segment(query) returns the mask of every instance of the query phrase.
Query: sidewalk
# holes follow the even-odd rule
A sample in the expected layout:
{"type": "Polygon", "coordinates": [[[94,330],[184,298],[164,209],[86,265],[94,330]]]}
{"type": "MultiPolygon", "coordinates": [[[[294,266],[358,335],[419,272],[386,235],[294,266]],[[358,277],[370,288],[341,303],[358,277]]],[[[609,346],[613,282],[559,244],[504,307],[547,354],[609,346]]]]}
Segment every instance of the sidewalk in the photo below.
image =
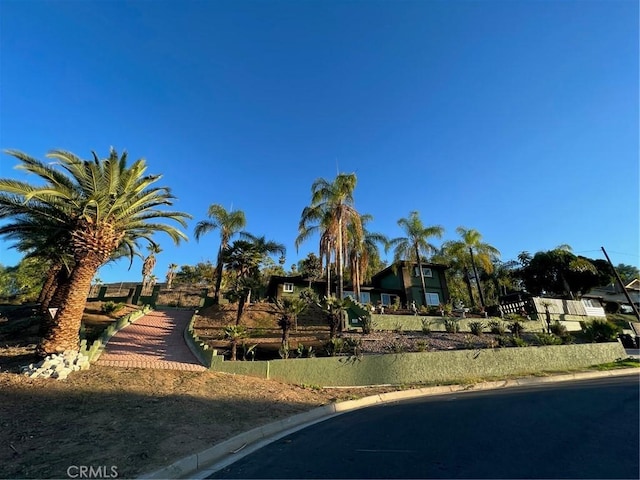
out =
{"type": "Polygon", "coordinates": [[[132,324],[119,331],[109,340],[104,351],[97,361],[95,365],[129,368],[169,369],[191,371],[203,371],[207,368],[199,363],[184,341],[183,333],[194,312],[186,310],[162,310],[150,312],[132,324]]]}

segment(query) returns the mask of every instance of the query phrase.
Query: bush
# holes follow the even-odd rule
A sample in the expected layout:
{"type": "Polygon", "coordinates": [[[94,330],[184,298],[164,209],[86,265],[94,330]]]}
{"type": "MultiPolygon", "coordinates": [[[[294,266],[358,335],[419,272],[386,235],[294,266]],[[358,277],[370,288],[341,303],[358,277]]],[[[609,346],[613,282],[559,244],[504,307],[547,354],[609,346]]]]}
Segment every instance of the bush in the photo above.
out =
{"type": "Polygon", "coordinates": [[[112,301],[108,301],[104,303],[103,303],[101,307],[101,312],[107,315],[109,315],[122,308],[123,304],[119,303],[115,303],[112,301]]]}
{"type": "Polygon", "coordinates": [[[557,320],[552,323],[551,322],[550,329],[551,333],[557,336],[562,338],[567,336],[569,335],[566,327],[557,320]]]}
{"type": "Polygon", "coordinates": [[[362,333],[365,334],[369,334],[373,332],[374,328],[374,323],[371,315],[363,317],[359,318],[362,328],[362,333]]]}
{"type": "Polygon", "coordinates": [[[430,321],[426,319],[422,319],[421,323],[422,325],[422,333],[427,335],[431,333],[431,323],[430,321]]]}
{"type": "Polygon", "coordinates": [[[616,326],[605,320],[595,320],[585,327],[585,334],[588,340],[592,342],[600,343],[613,341],[617,339],[618,330],[616,326]]]}
{"type": "Polygon", "coordinates": [[[451,333],[458,333],[459,331],[459,324],[457,319],[453,318],[445,318],[444,322],[445,330],[446,332],[451,333]]]}
{"type": "Polygon", "coordinates": [[[605,305],[605,312],[610,314],[614,314],[619,313],[619,312],[621,308],[620,304],[616,302],[607,302],[605,305]]]}
{"type": "Polygon", "coordinates": [[[334,356],[338,355],[342,353],[344,349],[344,340],[341,338],[333,338],[328,341],[324,346],[325,353],[329,356],[334,356]]]}
{"type": "Polygon", "coordinates": [[[419,352],[423,352],[427,350],[429,343],[423,340],[420,340],[416,342],[416,348],[419,352]]]}
{"type": "Polygon", "coordinates": [[[498,320],[490,320],[488,323],[488,327],[490,328],[490,332],[493,334],[500,335],[504,335],[506,331],[506,329],[503,322],[498,320]]]}
{"type": "Polygon", "coordinates": [[[516,320],[515,320],[510,323],[509,323],[507,327],[510,332],[517,338],[521,335],[524,330],[524,327],[520,321],[516,320]]]}
{"type": "Polygon", "coordinates": [[[528,344],[525,340],[520,337],[514,337],[513,336],[512,341],[513,346],[518,347],[526,347],[529,345],[528,344]]]}
{"type": "Polygon", "coordinates": [[[484,323],[480,321],[474,321],[469,323],[469,327],[472,334],[478,336],[482,335],[484,327],[485,327],[484,323]]]}
{"type": "Polygon", "coordinates": [[[559,345],[563,343],[561,338],[553,334],[539,333],[535,335],[537,343],[541,345],[559,345]]]}

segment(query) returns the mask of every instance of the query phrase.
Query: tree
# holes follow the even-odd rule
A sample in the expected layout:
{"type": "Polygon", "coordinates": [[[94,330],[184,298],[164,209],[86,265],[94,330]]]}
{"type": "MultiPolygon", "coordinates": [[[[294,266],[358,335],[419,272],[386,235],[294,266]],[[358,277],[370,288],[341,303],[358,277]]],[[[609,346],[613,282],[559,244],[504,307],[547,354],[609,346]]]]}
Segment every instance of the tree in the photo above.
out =
{"type": "Polygon", "coordinates": [[[574,298],[574,293],[584,293],[607,279],[607,272],[600,272],[591,260],[585,257],[577,256],[571,252],[571,248],[564,244],[551,250],[537,252],[533,257],[525,259],[520,270],[520,276],[528,292],[534,295],[540,295],[544,293],[570,298],[574,298]]]}
{"type": "Polygon", "coordinates": [[[322,263],[321,259],[313,253],[309,253],[305,259],[300,262],[300,274],[308,279],[309,283],[309,289],[312,285],[312,282],[317,280],[321,278],[323,272],[322,263]]]}
{"type": "Polygon", "coordinates": [[[314,233],[320,233],[320,257],[326,259],[327,271],[327,285],[330,290],[330,265],[332,252],[336,262],[337,286],[337,298],[342,298],[344,286],[343,281],[345,251],[347,247],[347,229],[350,224],[357,230],[361,224],[359,214],[355,208],[353,195],[357,181],[356,174],[351,174],[338,174],[333,182],[320,178],[314,181],[311,188],[312,194],[311,205],[303,209],[298,229],[299,234],[295,242],[297,248],[305,240],[314,233]]]}
{"type": "Polygon", "coordinates": [[[303,299],[292,297],[287,297],[276,300],[275,306],[278,317],[278,325],[282,331],[282,345],[281,350],[283,353],[283,358],[288,358],[289,346],[289,334],[291,329],[297,322],[297,316],[307,308],[308,304],[303,299]]]}
{"type": "Polygon", "coordinates": [[[213,286],[216,278],[216,269],[210,261],[205,262],[199,262],[194,266],[188,265],[184,265],[176,272],[174,280],[176,284],[184,285],[185,284],[199,285],[205,287],[213,286]]]}
{"type": "Polygon", "coordinates": [[[168,265],[168,270],[166,276],[166,281],[167,287],[168,289],[172,289],[173,282],[175,278],[176,274],[176,269],[178,268],[178,264],[172,263],[168,265]]]}
{"type": "MultiPolygon", "coordinates": [[[[498,260],[500,253],[498,249],[486,243],[482,242],[482,236],[479,231],[459,226],[455,231],[460,235],[461,240],[452,244],[451,249],[454,253],[462,267],[464,272],[465,278],[469,279],[471,270],[476,281],[481,306],[486,307],[479,274],[477,268],[478,263],[487,274],[492,274],[494,269],[493,264],[498,260]]],[[[470,299],[474,307],[475,302],[470,291],[470,299]]],[[[468,284],[470,286],[470,280],[468,284]]]]}
{"type": "Polygon", "coordinates": [[[398,224],[404,232],[405,236],[395,238],[389,241],[388,246],[394,249],[394,263],[403,260],[412,260],[417,263],[421,282],[422,294],[421,305],[426,305],[426,288],[422,266],[422,260],[423,256],[427,258],[438,249],[427,240],[432,237],[441,238],[444,232],[444,228],[440,226],[425,226],[421,220],[417,211],[412,211],[408,218],[402,218],[398,220],[398,224]]]}
{"type": "Polygon", "coordinates": [[[218,229],[220,233],[220,244],[217,257],[216,276],[216,280],[214,294],[214,304],[219,304],[220,290],[223,272],[223,264],[222,253],[227,248],[232,237],[243,229],[246,225],[246,219],[243,211],[239,210],[227,212],[225,208],[218,204],[213,204],[209,206],[207,215],[211,220],[203,220],[197,223],[195,230],[195,237],[197,241],[205,234],[212,230],[218,229]]]}
{"type": "Polygon", "coordinates": [[[126,152],[120,156],[112,148],[109,157],[101,159],[94,152],[92,160],[82,160],[69,151],[53,150],[47,156],[57,161],[53,164],[47,164],[13,149],[6,152],[21,161],[18,168],[38,178],[41,184],[33,185],[26,182],[0,178],[0,218],[24,216],[45,221],[66,233],[68,240],[68,251],[74,262],[69,281],[69,287],[59,307],[52,327],[39,345],[41,355],[78,348],[80,324],[91,282],[98,268],[109,260],[119,248],[125,248],[132,252],[137,251],[137,240],[144,240],[153,244],[152,236],[158,232],[166,233],[177,243],[187,236],[170,224],[158,223],[158,219],[170,219],[184,227],[189,214],[162,210],[157,207],[171,205],[174,198],[168,188],[153,186],[162,176],[145,174],[147,168],[145,160],[139,159],[128,167],[126,152]]]}
{"type": "Polygon", "coordinates": [[[636,266],[619,263],[615,268],[621,278],[622,282],[626,285],[631,282],[635,279],[640,279],[640,270],[636,266]]]}
{"type": "Polygon", "coordinates": [[[160,253],[162,250],[160,246],[154,243],[147,245],[147,250],[149,251],[149,255],[144,259],[142,271],[143,279],[142,286],[143,284],[143,290],[146,290],[150,284],[150,280],[153,275],[153,271],[155,267],[156,263],[156,259],[155,255],[160,253]]]}
{"type": "Polygon", "coordinates": [[[345,317],[350,300],[336,297],[325,297],[318,305],[323,311],[325,313],[326,319],[330,329],[330,339],[335,338],[338,332],[341,332],[345,319],[345,317]]]}
{"type": "Polygon", "coordinates": [[[357,229],[351,223],[348,229],[349,255],[349,269],[351,281],[357,301],[361,302],[361,294],[360,287],[365,280],[366,282],[370,261],[379,257],[379,252],[378,243],[387,247],[389,241],[387,237],[380,233],[371,232],[366,229],[366,225],[373,217],[370,215],[363,215],[359,218],[361,223],[357,229]]]}
{"type": "Polygon", "coordinates": [[[236,321],[236,325],[240,325],[246,302],[252,290],[258,287],[260,283],[259,274],[259,267],[264,255],[262,251],[253,243],[245,240],[237,240],[226,248],[222,255],[223,263],[227,265],[227,269],[233,273],[235,277],[229,290],[225,294],[229,301],[238,302],[238,307],[236,321]]]}

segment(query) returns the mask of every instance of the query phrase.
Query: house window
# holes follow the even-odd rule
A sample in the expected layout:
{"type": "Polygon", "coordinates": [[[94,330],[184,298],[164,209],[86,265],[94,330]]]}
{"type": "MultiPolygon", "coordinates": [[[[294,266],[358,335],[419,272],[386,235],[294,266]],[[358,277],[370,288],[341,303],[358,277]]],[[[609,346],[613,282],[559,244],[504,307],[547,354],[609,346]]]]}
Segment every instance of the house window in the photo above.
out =
{"type": "MultiPolygon", "coordinates": [[[[432,271],[431,268],[425,267],[423,265],[422,270],[422,272],[424,277],[433,277],[432,271]]],[[[414,267],[414,276],[418,277],[420,275],[418,267],[414,267]]]]}
{"type": "Polygon", "coordinates": [[[284,283],[283,286],[283,292],[288,293],[293,293],[294,291],[294,284],[292,283],[284,283]]]}
{"type": "Polygon", "coordinates": [[[426,293],[426,304],[430,306],[437,306],[440,304],[439,295],[436,293],[426,293]]]}
{"type": "MultiPolygon", "coordinates": [[[[370,303],[370,293],[368,292],[360,292],[360,303],[363,304],[370,303]]],[[[352,300],[357,301],[355,293],[352,291],[344,291],[343,294],[343,298],[351,297],[352,300]]]]}
{"type": "Polygon", "coordinates": [[[381,296],[381,303],[386,306],[388,306],[392,305],[395,300],[398,297],[395,295],[382,293],[381,296]]]}

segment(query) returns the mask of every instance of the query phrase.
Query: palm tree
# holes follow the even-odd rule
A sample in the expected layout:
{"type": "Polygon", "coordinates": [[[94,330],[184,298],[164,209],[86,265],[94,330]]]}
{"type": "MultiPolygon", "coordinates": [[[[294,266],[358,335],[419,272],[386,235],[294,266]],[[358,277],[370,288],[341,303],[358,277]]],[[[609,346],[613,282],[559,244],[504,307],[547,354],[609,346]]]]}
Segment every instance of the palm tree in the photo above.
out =
{"type": "Polygon", "coordinates": [[[264,253],[257,248],[253,243],[245,240],[236,240],[223,251],[222,255],[223,263],[227,265],[227,269],[234,273],[235,277],[231,288],[225,294],[228,299],[233,302],[238,301],[238,306],[236,321],[236,326],[241,323],[244,307],[252,290],[259,286],[259,266],[264,257],[264,253]]]}
{"type": "Polygon", "coordinates": [[[333,182],[320,178],[314,181],[311,188],[312,194],[311,205],[303,209],[298,229],[299,234],[295,242],[297,248],[305,240],[314,233],[320,233],[320,257],[326,259],[327,265],[327,283],[329,289],[330,279],[330,266],[331,252],[333,252],[336,264],[337,284],[337,298],[342,298],[344,286],[343,281],[344,261],[347,245],[347,229],[350,224],[357,232],[361,227],[360,216],[354,206],[353,194],[357,181],[356,174],[351,174],[338,174],[333,182]]]}
{"type": "Polygon", "coordinates": [[[308,306],[307,302],[302,299],[293,297],[286,297],[281,299],[276,300],[275,306],[278,314],[278,325],[282,331],[282,351],[284,355],[284,358],[288,358],[289,344],[289,335],[291,328],[295,326],[297,322],[297,316],[305,310],[308,306]]]}
{"type": "Polygon", "coordinates": [[[471,305],[475,307],[475,300],[472,292],[470,279],[472,270],[476,281],[481,306],[485,307],[484,297],[480,282],[480,278],[477,269],[477,263],[489,276],[494,270],[493,264],[499,258],[500,254],[499,250],[489,244],[482,242],[482,236],[479,231],[460,226],[455,230],[460,236],[462,240],[446,242],[443,246],[443,250],[462,271],[464,279],[468,289],[471,305]]]}
{"type": "Polygon", "coordinates": [[[156,259],[155,255],[160,253],[162,250],[158,244],[152,243],[147,246],[147,250],[149,251],[149,255],[144,259],[142,271],[143,279],[143,290],[147,289],[150,283],[150,279],[153,274],[153,270],[156,264],[156,259]]]}
{"type": "Polygon", "coordinates": [[[169,264],[168,269],[166,276],[167,289],[172,289],[172,285],[174,278],[175,280],[176,272],[177,267],[178,269],[178,264],[173,263],[169,264]]]}
{"type": "Polygon", "coordinates": [[[157,222],[158,219],[169,219],[186,227],[187,213],[159,210],[160,206],[171,205],[174,198],[168,188],[152,186],[162,177],[158,175],[146,175],[146,162],[140,158],[128,167],[126,152],[119,156],[113,148],[108,157],[101,160],[94,151],[92,160],[82,160],[69,151],[53,150],[46,156],[56,160],[56,164],[47,164],[18,151],[8,149],[7,153],[21,161],[18,168],[39,178],[42,185],[32,185],[22,181],[0,178],[0,218],[24,215],[34,219],[42,219],[65,233],[68,243],[67,250],[73,258],[74,264],[69,280],[69,287],[57,311],[53,326],[39,345],[40,354],[47,354],[78,349],[80,324],[91,282],[98,268],[109,260],[120,247],[135,253],[140,238],[153,244],[152,235],[160,231],[170,236],[177,243],[187,236],[174,226],[157,222]]]}
{"type": "Polygon", "coordinates": [[[403,260],[414,260],[417,264],[421,281],[422,295],[421,305],[426,305],[426,288],[422,265],[422,257],[427,258],[438,249],[427,240],[432,237],[441,238],[445,229],[441,226],[425,226],[421,220],[418,211],[411,211],[408,218],[402,218],[398,220],[398,224],[404,232],[405,236],[395,238],[389,241],[389,247],[394,247],[394,263],[403,260]]]}
{"type": "Polygon", "coordinates": [[[239,210],[229,212],[222,206],[218,204],[213,204],[209,206],[207,215],[211,220],[203,220],[197,223],[194,233],[197,241],[205,234],[212,230],[218,229],[220,232],[220,244],[217,258],[216,275],[214,295],[214,304],[219,304],[220,292],[220,287],[222,282],[223,270],[223,252],[227,248],[232,237],[246,226],[246,219],[243,211],[239,210]]]}
{"type": "Polygon", "coordinates": [[[360,227],[356,230],[351,223],[348,229],[348,236],[349,272],[357,302],[361,301],[361,295],[360,286],[366,279],[370,259],[379,257],[379,253],[378,244],[383,244],[386,248],[388,244],[388,238],[384,235],[380,233],[371,232],[366,229],[366,225],[373,217],[368,214],[360,216],[360,227]]]}

